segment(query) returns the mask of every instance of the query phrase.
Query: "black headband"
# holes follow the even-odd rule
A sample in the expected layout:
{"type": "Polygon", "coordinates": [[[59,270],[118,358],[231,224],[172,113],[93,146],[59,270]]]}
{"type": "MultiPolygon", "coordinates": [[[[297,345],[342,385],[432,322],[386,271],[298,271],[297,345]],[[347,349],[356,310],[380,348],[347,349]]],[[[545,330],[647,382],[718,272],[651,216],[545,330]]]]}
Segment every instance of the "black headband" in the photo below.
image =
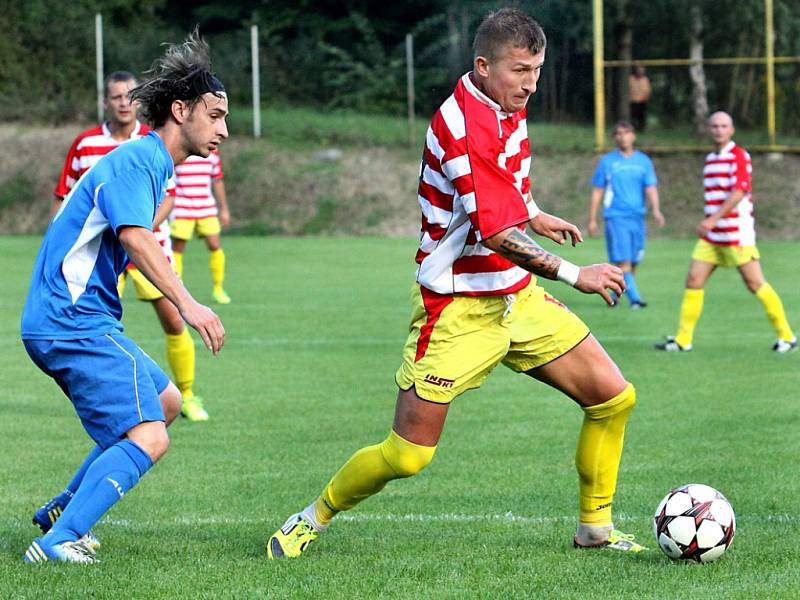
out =
{"type": "Polygon", "coordinates": [[[189,82],[189,88],[193,97],[198,97],[209,92],[216,94],[225,91],[224,85],[214,74],[204,70],[196,72],[189,82]]]}

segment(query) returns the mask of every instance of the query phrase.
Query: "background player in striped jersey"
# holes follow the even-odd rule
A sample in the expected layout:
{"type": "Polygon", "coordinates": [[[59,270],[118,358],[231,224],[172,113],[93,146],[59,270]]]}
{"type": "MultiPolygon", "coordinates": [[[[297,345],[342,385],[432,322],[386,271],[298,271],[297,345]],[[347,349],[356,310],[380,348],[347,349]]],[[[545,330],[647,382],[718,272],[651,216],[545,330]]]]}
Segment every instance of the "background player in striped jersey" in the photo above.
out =
{"type": "Polygon", "coordinates": [[[81,539],[92,526],[125,495],[169,448],[166,427],[179,413],[181,394],[163,372],[122,330],[122,308],[117,292],[117,279],[131,259],[178,309],[183,319],[197,330],[208,349],[217,354],[224,344],[224,327],[212,310],[197,303],[181,284],[152,233],[152,224],[175,166],[191,154],[209,154],[227,135],[227,99],[221,82],[211,73],[207,46],[194,34],[182,45],[169,47],[165,56],[154,64],[152,79],[131,91],[156,128],[141,139],[126,144],[101,158],[74,186],[49,226],[36,259],[21,322],[22,340],[31,359],[46,374],[54,379],[71,401],[88,435],[97,444],[78,471],[82,479],[69,503],[47,534],[33,541],[23,556],[26,562],[64,561],[94,563],[92,548],[81,539]]]}
{"type": "Polygon", "coordinates": [[[695,327],[702,313],[705,283],[718,266],[737,268],[747,288],[760,300],[777,336],[772,349],[782,354],[797,349],[797,339],[788,323],[781,299],[764,277],[760,262],[760,255],[755,243],[756,239],[752,195],[752,168],[750,156],[747,151],[732,140],[735,129],[731,115],[719,110],[711,115],[708,122],[709,134],[715,144],[715,150],[707,155],[703,171],[705,204],[703,220],[697,226],[698,239],[693,252],[680,311],[677,336],[667,336],[665,343],[656,344],[656,349],[668,351],[691,351],[695,327]]]}
{"type": "MultiPolygon", "coordinates": [[[[54,214],[83,174],[96,165],[101,158],[122,144],[145,136],[152,129],[136,119],[136,105],[129,100],[129,92],[137,85],[134,76],[125,70],[108,74],[105,81],[105,103],[108,114],[108,121],[77,136],[69,151],[55,193],[54,214]]],[[[193,341],[177,308],[135,268],[129,266],[126,271],[133,280],[138,298],[152,303],[165,334],[167,359],[182,397],[182,413],[194,421],[207,420],[208,416],[199,399],[191,392],[195,374],[195,350],[193,341]]],[[[91,461],[86,461],[64,490],[36,511],[32,521],[46,533],[69,503],[91,461]]],[[[173,188],[168,188],[168,194],[159,207],[154,220],[154,234],[168,260],[171,256],[169,230],[165,220],[172,207],[173,188]]],[[[99,453],[97,446],[92,452],[99,453]]]]}
{"type": "Polygon", "coordinates": [[[200,237],[204,237],[209,251],[209,264],[213,287],[212,293],[215,301],[221,304],[228,304],[231,300],[223,286],[225,274],[225,255],[220,242],[221,226],[227,227],[230,223],[230,217],[225,190],[221,158],[217,150],[207,157],[191,156],[183,163],[176,166],[176,194],[171,231],[177,272],[181,277],[183,266],[183,254],[187,239],[191,239],[195,230],[200,237]]]}
{"type": "Polygon", "coordinates": [[[623,269],[628,297],[632,309],[644,308],[647,304],[641,300],[635,278],[636,268],[644,257],[647,209],[645,199],[649,200],[656,223],[662,228],[665,221],[660,209],[656,174],[651,159],[644,153],[634,148],[635,134],[633,126],[624,120],[614,126],[614,138],[618,149],[603,156],[599,162],[591,181],[592,187],[588,231],[591,236],[598,232],[597,213],[602,199],[605,225],[605,236],[609,261],[623,269]]]}
{"type": "Polygon", "coordinates": [[[525,105],[535,89],[544,61],[546,39],[540,25],[518,9],[503,9],[486,17],[476,32],[474,70],[460,79],[453,94],[438,109],[427,132],[418,193],[422,216],[422,237],[416,260],[419,265],[409,335],[396,379],[399,389],[393,426],[384,442],[357,451],[329,482],[318,499],[288,520],[266,543],[269,558],[298,557],[336,515],[381,490],[389,481],[418,474],[433,458],[451,401],[465,391],[479,387],[498,362],[556,388],[578,403],[585,412],[575,457],[579,476],[579,522],[573,544],[579,547],[601,547],[634,552],[643,548],[612,526],[612,505],[627,419],[635,403],[635,391],[581,320],[536,284],[530,273],[567,282],[583,292],[600,294],[610,304],[607,288],[620,295],[625,287],[621,269],[604,263],[580,268],[543,250],[524,231],[528,224],[534,232],[562,243],[571,235],[573,244],[582,239],[576,226],[540,211],[530,195],[530,158],[525,105]]]}

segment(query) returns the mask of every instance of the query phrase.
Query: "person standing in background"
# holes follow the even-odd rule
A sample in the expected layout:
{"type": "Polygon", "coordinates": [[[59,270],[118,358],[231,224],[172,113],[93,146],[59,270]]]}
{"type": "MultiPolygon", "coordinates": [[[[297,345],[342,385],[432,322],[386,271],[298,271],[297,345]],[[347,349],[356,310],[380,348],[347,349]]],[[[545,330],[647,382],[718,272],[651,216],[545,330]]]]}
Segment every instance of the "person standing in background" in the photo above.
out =
{"type": "Polygon", "coordinates": [[[647,114],[647,105],[651,97],[652,93],[651,83],[644,66],[640,65],[635,65],[629,77],[629,92],[631,117],[632,123],[637,131],[644,132],[646,128],[647,114]]]}

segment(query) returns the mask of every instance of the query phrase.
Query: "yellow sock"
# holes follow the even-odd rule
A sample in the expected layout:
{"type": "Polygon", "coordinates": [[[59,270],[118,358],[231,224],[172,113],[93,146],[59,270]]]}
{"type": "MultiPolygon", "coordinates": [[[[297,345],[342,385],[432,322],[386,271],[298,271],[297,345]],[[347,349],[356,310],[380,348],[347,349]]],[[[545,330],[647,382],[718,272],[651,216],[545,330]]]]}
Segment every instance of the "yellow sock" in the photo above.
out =
{"type": "Polygon", "coordinates": [[[189,331],[185,328],[181,334],[175,335],[166,334],[167,359],[175,378],[175,382],[180,391],[183,398],[191,397],[193,394],[192,387],[194,382],[195,372],[195,347],[189,331]]]}
{"type": "Polygon", "coordinates": [[[175,272],[179,278],[182,278],[183,266],[183,252],[173,252],[173,264],[175,272]]]}
{"type": "Polygon", "coordinates": [[[355,453],[332,478],[315,504],[316,517],[321,526],[327,525],[337,512],[350,509],[366,498],[378,492],[390,481],[395,479],[409,477],[421,471],[432,460],[436,447],[422,446],[407,441],[392,430],[386,440],[379,444],[363,448],[355,453]]]}
{"type": "Polygon", "coordinates": [[[769,283],[765,282],[755,293],[756,297],[762,302],[767,315],[775,330],[779,339],[786,341],[790,341],[794,339],[794,334],[788,323],[781,299],[769,283]]]}
{"type": "Polygon", "coordinates": [[[123,298],[124,291],[126,284],[127,279],[126,278],[126,274],[122,273],[118,278],[117,289],[119,298],[123,298]]]}
{"type": "Polygon", "coordinates": [[[576,464],[579,475],[580,509],[580,522],[588,525],[607,526],[612,524],[612,502],[614,494],[623,445],[625,426],[636,400],[635,388],[630,383],[623,392],[602,404],[584,408],[584,418],[576,454],[576,464]]]}
{"type": "Polygon", "coordinates": [[[678,332],[676,336],[675,341],[682,347],[686,347],[692,344],[694,329],[701,315],[703,307],[704,293],[704,289],[690,289],[685,289],[680,312],[678,332]]]}
{"type": "Polygon", "coordinates": [[[215,289],[222,287],[224,281],[225,271],[225,256],[223,248],[220,248],[209,253],[209,267],[211,272],[212,282],[215,289]]]}

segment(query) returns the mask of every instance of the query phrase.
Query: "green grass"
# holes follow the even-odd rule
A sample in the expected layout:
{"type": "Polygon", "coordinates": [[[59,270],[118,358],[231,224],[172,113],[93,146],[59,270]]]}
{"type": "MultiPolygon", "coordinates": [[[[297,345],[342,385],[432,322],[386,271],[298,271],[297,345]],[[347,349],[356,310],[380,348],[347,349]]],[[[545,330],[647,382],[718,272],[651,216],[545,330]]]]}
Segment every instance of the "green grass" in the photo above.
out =
{"type": "MultiPolygon", "coordinates": [[[[419,153],[431,116],[416,116],[414,132],[414,144],[409,144],[408,122],[405,116],[378,115],[342,110],[317,109],[304,107],[269,107],[262,111],[262,134],[264,138],[287,149],[299,150],[323,147],[346,147],[381,146],[396,148],[407,148],[414,153],[419,153]]],[[[536,120],[536,115],[531,113],[529,127],[533,152],[549,151],[562,152],[593,152],[595,140],[594,124],[549,123],[536,120]]],[[[707,139],[698,138],[688,125],[665,128],[654,125],[638,136],[637,142],[640,147],[649,149],[670,146],[696,146],[704,151],[711,145],[707,139]]],[[[239,135],[252,135],[252,107],[234,107],[229,118],[231,133],[239,135]]],[[[769,144],[765,128],[737,131],[736,140],[747,147],[769,144]]],[[[800,135],[779,134],[775,142],[780,145],[800,147],[800,135]]],[[[609,129],[606,138],[606,146],[613,147],[613,137],[609,129]]]]}
{"type": "MultiPolygon", "coordinates": [[[[707,289],[706,306],[691,355],[656,354],[651,344],[674,329],[692,241],[653,240],[638,281],[650,308],[633,313],[625,305],[613,310],[556,282],[546,285],[586,321],[638,390],[639,402],[629,424],[616,504],[617,524],[652,546],[650,517],[657,503],[670,488],[688,482],[706,482],[727,494],[738,515],[738,534],[730,552],[713,565],[671,563],[657,548],[637,557],[571,549],[577,489],[573,458],[581,411],[553,390],[499,367],[483,388],[455,401],[436,459],[420,476],[396,483],[341,518],[300,561],[265,562],[262,544],[286,516],[307,504],[354,449],[382,440],[390,426],[395,392],[393,378],[405,336],[414,241],[367,238],[227,238],[228,288],[234,303],[218,309],[227,329],[227,345],[216,359],[199,347],[197,391],[205,396],[213,420],[200,426],[178,421],[171,429],[172,447],[163,461],[94,529],[103,542],[101,565],[24,565],[20,556],[37,532],[29,520],[34,508],[60,490],[91,445],[63,394],[28,359],[18,338],[18,321],[38,240],[26,236],[0,239],[0,264],[5,282],[0,307],[0,449],[0,598],[507,598],[795,598],[799,588],[800,484],[797,479],[799,354],[776,356],[769,349],[774,336],[757,302],[729,270],[716,274],[707,289]]],[[[794,326],[800,326],[800,276],[795,243],[761,243],[766,275],[781,294],[794,326]]],[[[129,334],[163,363],[163,339],[150,307],[127,298],[125,321],[129,334]]],[[[187,285],[202,302],[210,301],[205,248],[194,241],[186,254],[187,285]]],[[[579,264],[605,258],[601,242],[591,239],[584,247],[562,252],[579,264]]]]}

